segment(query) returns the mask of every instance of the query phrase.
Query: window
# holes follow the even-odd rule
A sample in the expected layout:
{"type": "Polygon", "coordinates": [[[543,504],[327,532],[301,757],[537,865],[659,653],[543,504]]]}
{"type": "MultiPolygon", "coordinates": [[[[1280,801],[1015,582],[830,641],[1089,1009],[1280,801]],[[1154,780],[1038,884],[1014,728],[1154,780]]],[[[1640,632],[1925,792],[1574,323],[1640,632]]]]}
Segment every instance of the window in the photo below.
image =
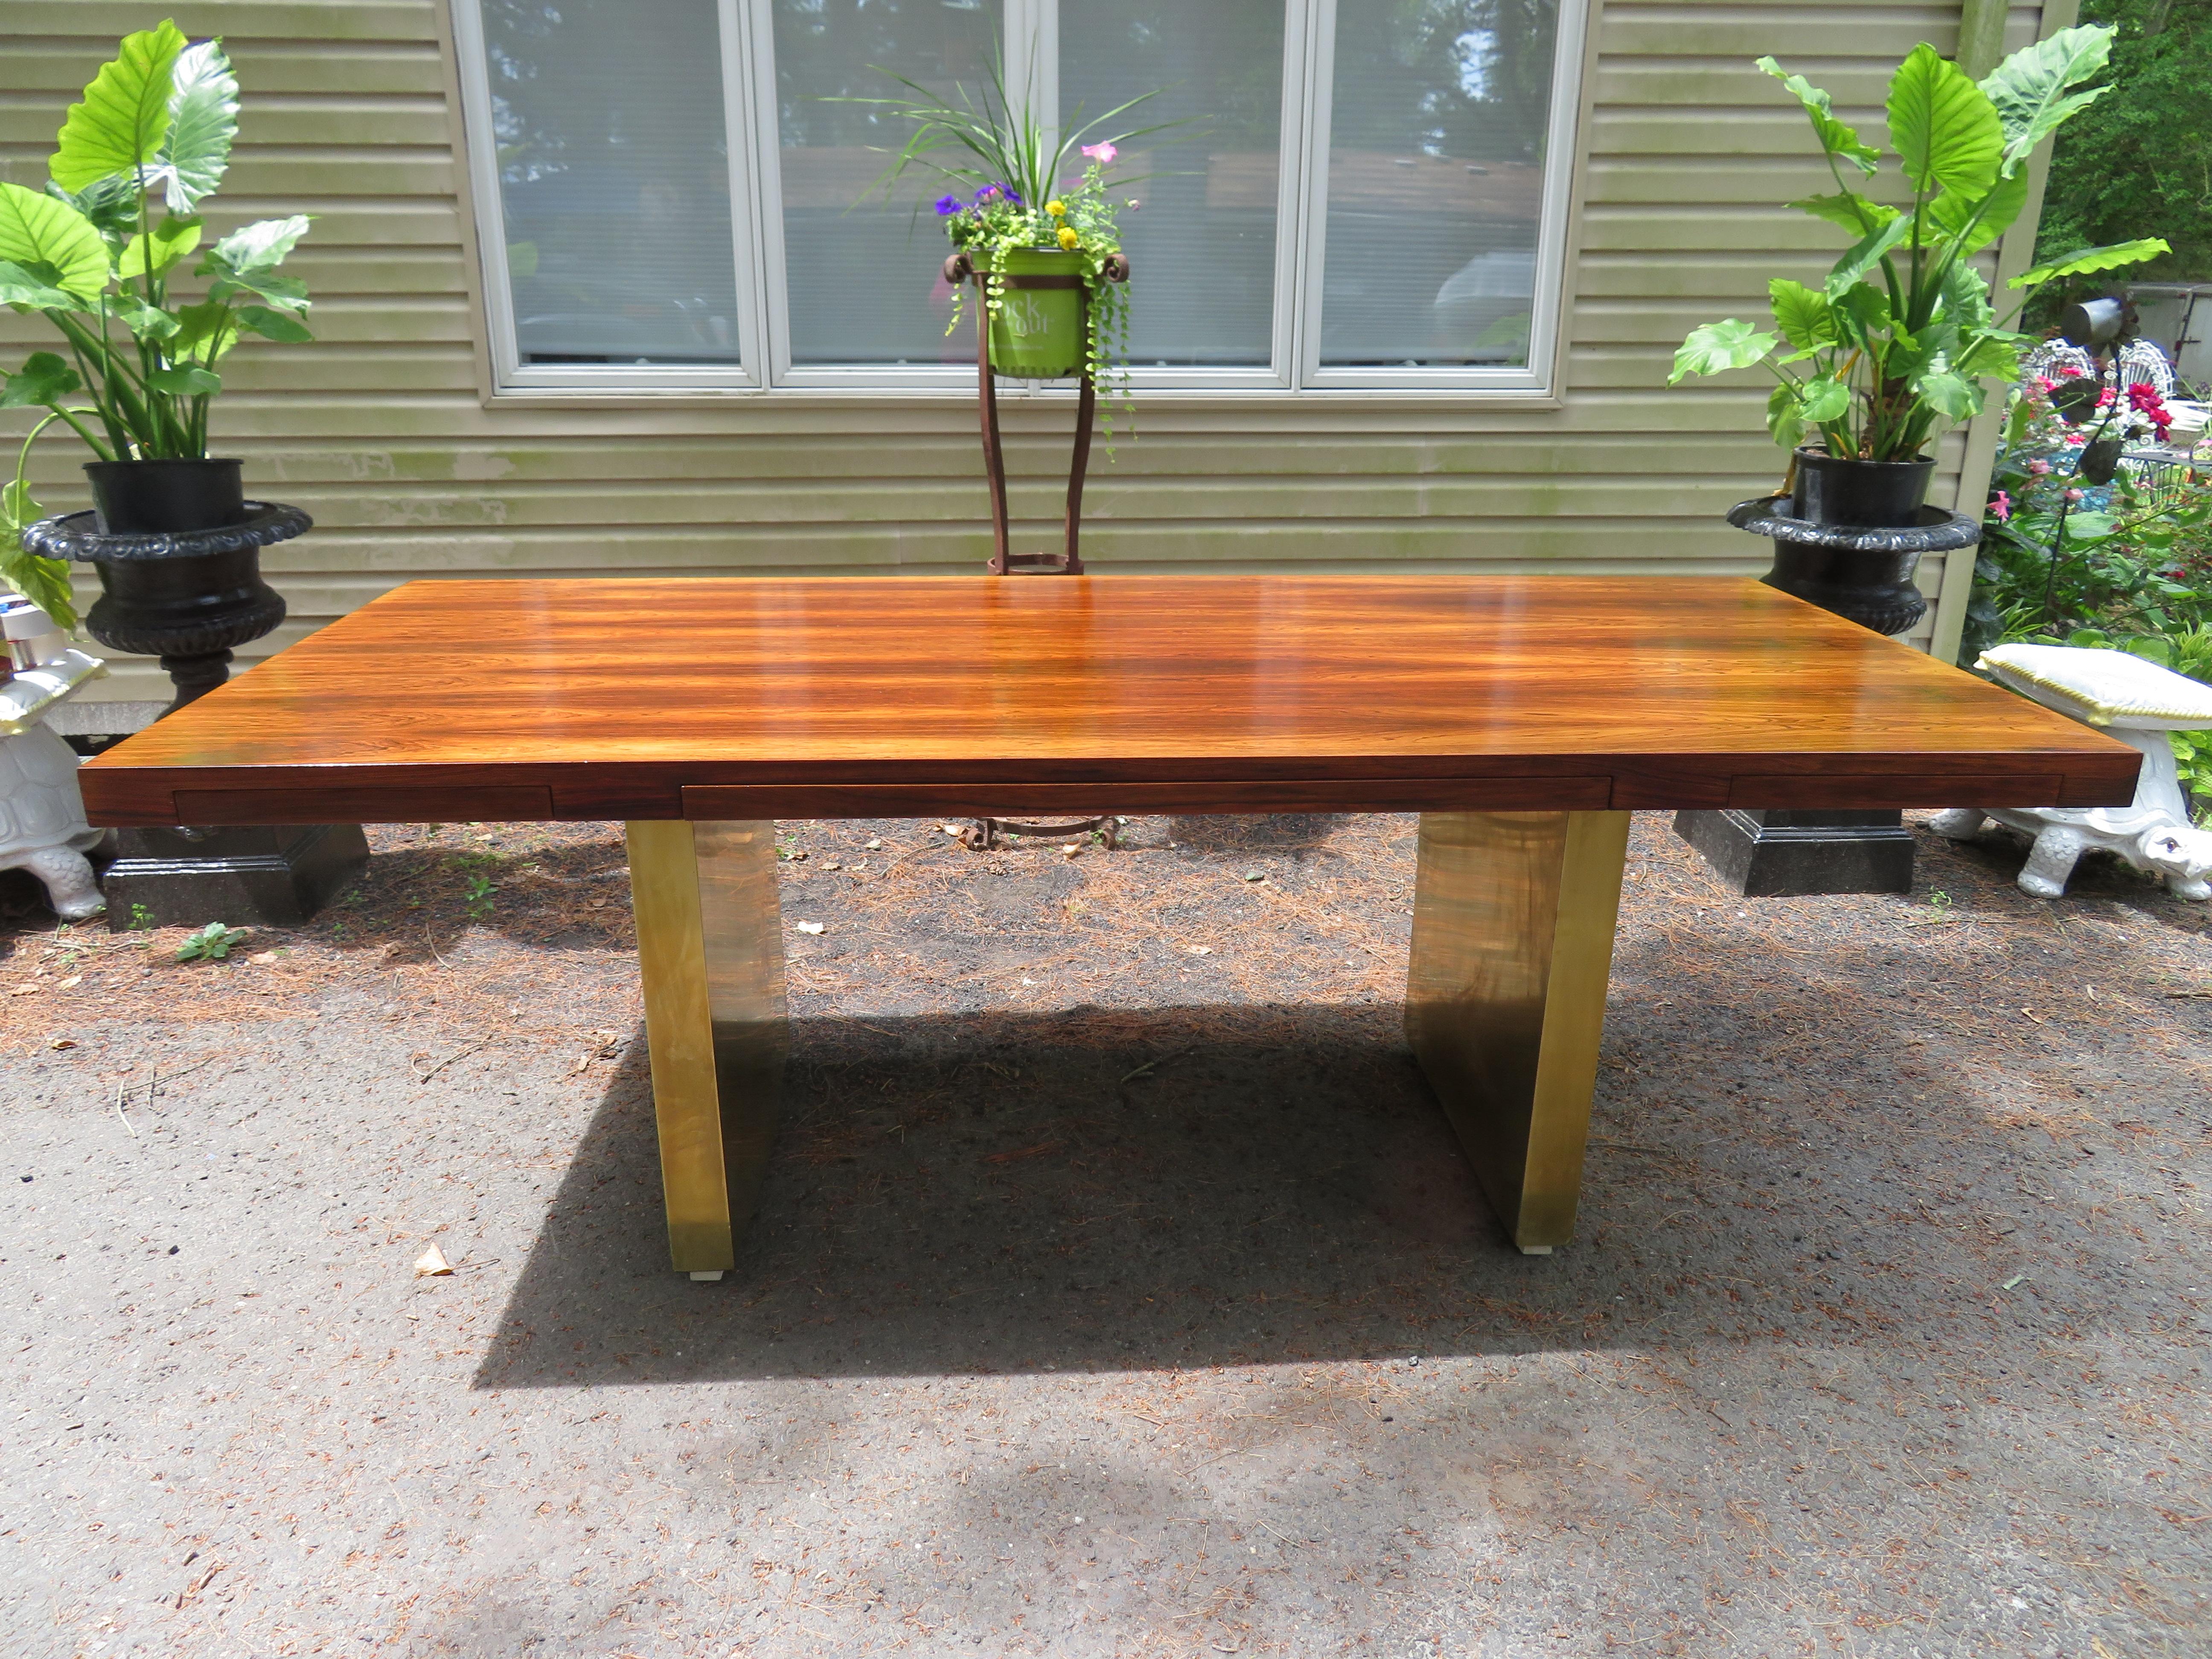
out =
{"type": "Polygon", "coordinates": [[[503,388],[945,390],[973,384],[970,325],[948,338],[952,295],[938,274],[947,250],[926,204],[940,191],[918,173],[885,192],[877,186],[906,131],[863,100],[896,92],[888,69],[938,91],[981,85],[1003,42],[1009,84],[1026,85],[1045,120],[1074,125],[1147,91],[1158,94],[1115,125],[1176,125],[1124,148],[1122,234],[1133,266],[1130,363],[1139,387],[1200,391],[1546,391],[1553,377],[1584,0],[453,0],[496,368],[503,388]]]}

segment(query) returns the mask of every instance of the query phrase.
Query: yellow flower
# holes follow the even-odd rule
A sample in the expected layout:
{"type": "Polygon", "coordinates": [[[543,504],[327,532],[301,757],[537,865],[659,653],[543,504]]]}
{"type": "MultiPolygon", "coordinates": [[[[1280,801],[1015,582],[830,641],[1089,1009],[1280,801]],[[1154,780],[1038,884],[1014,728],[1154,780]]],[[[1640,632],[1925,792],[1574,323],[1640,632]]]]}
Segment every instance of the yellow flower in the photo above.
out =
{"type": "Polygon", "coordinates": [[[1065,204],[1057,198],[1046,203],[1046,212],[1055,217],[1064,216],[1066,210],[1065,204]]]}
{"type": "Polygon", "coordinates": [[[1058,231],[1058,240],[1060,246],[1065,250],[1073,251],[1079,246],[1080,239],[1077,232],[1073,228],[1064,226],[1058,231]]]}

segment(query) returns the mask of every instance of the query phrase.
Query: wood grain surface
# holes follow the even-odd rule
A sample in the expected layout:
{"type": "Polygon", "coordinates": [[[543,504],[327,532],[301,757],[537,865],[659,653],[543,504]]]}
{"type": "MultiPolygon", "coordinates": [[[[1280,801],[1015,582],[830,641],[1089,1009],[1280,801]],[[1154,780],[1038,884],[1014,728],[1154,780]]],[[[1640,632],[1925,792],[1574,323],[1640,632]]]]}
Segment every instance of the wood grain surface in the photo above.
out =
{"type": "Polygon", "coordinates": [[[974,813],[2100,805],[2129,801],[2140,758],[2131,748],[1753,581],[1735,579],[1356,575],[425,581],[400,587],[96,758],[79,774],[91,821],[105,824],[836,817],[974,813]]]}

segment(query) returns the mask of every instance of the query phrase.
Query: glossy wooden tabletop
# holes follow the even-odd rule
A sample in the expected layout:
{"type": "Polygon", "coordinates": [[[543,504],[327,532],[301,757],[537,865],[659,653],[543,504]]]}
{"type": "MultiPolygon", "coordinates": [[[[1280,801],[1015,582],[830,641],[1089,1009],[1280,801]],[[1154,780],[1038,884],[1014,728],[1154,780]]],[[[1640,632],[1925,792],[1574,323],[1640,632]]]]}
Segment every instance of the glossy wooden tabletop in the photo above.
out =
{"type": "Polygon", "coordinates": [[[2135,750],[1747,579],[1367,575],[1108,576],[414,582],[378,599],[93,761],[80,775],[92,822],[112,824],[894,816],[902,814],[2124,804],[2133,793],[2135,750]]]}

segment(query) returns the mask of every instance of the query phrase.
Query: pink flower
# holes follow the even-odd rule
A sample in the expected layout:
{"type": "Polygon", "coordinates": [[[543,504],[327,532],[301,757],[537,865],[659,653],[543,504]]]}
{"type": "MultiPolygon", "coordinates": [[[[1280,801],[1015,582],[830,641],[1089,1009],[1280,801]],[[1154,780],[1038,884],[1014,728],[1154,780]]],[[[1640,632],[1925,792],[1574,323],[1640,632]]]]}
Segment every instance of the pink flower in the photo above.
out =
{"type": "Polygon", "coordinates": [[[2027,470],[2033,476],[2046,476],[2053,471],[2051,463],[2047,460],[2039,459],[2030,461],[2027,465],[2027,470]]]}
{"type": "Polygon", "coordinates": [[[1111,165],[1118,156],[1118,148],[1109,140],[1097,144],[1081,147],[1081,153],[1103,166],[1111,165]]]}
{"type": "Polygon", "coordinates": [[[1990,514],[2001,522],[2008,520],[2011,514],[2012,502],[2008,492],[2000,489],[1989,503],[1988,508],[1990,514]]]}
{"type": "Polygon", "coordinates": [[[2069,378],[2081,377],[2085,372],[2077,368],[2068,364],[2058,364],[2057,368],[2059,375],[2069,378]]]}
{"type": "Polygon", "coordinates": [[[2084,492],[2077,488],[2069,488],[2064,493],[2064,498],[2069,502],[2078,502],[2083,499],[2084,492]]]}
{"type": "Polygon", "coordinates": [[[2034,377],[2038,388],[2046,395],[2055,390],[2058,383],[2056,380],[2045,376],[2039,375],[2034,377]]]}

